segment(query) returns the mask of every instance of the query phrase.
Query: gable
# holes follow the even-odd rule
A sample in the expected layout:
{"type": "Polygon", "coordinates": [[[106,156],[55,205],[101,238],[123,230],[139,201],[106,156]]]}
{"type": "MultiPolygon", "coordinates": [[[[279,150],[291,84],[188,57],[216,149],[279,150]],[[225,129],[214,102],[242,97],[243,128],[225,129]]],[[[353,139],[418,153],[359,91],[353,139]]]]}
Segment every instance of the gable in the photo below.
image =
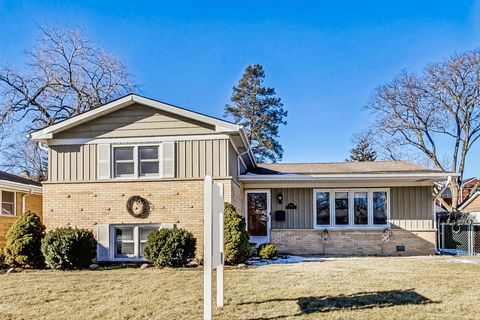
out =
{"type": "Polygon", "coordinates": [[[141,137],[158,136],[176,136],[189,135],[210,134],[215,132],[215,126],[184,117],[161,110],[137,103],[131,105],[94,119],[53,135],[53,139],[83,139],[106,138],[141,137]]]}

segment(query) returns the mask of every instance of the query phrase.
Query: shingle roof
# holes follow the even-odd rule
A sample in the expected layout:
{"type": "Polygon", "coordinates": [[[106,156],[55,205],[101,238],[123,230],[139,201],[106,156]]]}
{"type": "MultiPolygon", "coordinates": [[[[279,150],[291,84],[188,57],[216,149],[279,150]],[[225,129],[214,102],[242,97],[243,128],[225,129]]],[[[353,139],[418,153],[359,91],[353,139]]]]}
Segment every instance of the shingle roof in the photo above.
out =
{"type": "Polygon", "coordinates": [[[0,171],[0,180],[10,181],[12,182],[19,183],[27,185],[37,186],[41,187],[42,185],[41,183],[22,177],[15,175],[2,171],[0,171]]]}
{"type": "Polygon", "coordinates": [[[251,170],[251,173],[260,174],[357,174],[380,173],[436,173],[441,172],[440,170],[427,168],[407,161],[374,161],[372,162],[341,162],[319,163],[285,163],[263,164],[258,164],[257,168],[251,170]]]}

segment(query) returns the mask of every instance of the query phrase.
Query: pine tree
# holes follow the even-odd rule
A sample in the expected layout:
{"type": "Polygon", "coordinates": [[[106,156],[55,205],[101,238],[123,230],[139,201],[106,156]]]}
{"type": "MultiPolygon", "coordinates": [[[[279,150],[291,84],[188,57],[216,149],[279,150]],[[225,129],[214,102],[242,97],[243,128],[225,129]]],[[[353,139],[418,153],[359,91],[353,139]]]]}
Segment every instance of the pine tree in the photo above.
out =
{"type": "Polygon", "coordinates": [[[360,137],[355,139],[356,145],[353,149],[350,150],[350,157],[345,161],[354,162],[375,161],[377,157],[377,153],[372,147],[370,141],[367,137],[360,137]]]}
{"type": "Polygon", "coordinates": [[[231,99],[232,104],[225,105],[225,116],[229,116],[233,117],[234,122],[244,127],[253,151],[258,162],[276,162],[281,160],[283,155],[283,149],[278,140],[279,134],[279,125],[286,125],[285,118],[288,112],[283,109],[283,104],[280,98],[276,97],[274,88],[264,87],[262,84],[265,77],[265,71],[261,65],[256,64],[254,65],[248,65],[242,77],[237,85],[233,87],[233,93],[231,99]]]}

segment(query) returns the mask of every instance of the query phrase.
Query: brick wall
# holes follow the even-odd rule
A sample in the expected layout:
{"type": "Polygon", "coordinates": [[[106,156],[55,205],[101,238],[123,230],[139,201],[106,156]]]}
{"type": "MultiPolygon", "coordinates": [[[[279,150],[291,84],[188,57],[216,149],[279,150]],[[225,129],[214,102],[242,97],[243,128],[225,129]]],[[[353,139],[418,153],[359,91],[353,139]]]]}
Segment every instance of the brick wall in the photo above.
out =
{"type": "MultiPolygon", "coordinates": [[[[20,216],[22,212],[22,195],[25,193],[17,192],[16,195],[16,216],[0,216],[0,248],[3,248],[5,245],[5,237],[12,224],[17,220],[18,216],[20,216]]],[[[25,211],[30,210],[36,213],[42,218],[42,195],[32,195],[34,194],[26,196],[25,201],[25,211]]]]}
{"type": "MultiPolygon", "coordinates": [[[[203,179],[170,179],[149,181],[141,180],[120,182],[122,181],[67,183],[45,183],[43,191],[44,195],[44,224],[48,230],[59,227],[68,226],[91,229],[96,235],[96,224],[124,224],[174,223],[180,228],[184,228],[192,232],[197,239],[197,252],[203,252],[203,227],[204,183],[203,179]],[[139,195],[147,199],[151,204],[151,210],[149,216],[142,219],[131,216],[126,209],[126,201],[132,195],[139,195]]],[[[225,201],[231,202],[232,192],[231,179],[215,180],[224,184],[224,191],[225,201]]]]}
{"type": "Polygon", "coordinates": [[[322,230],[308,230],[294,229],[280,230],[271,230],[271,240],[277,247],[279,252],[295,254],[316,254],[339,255],[427,255],[434,254],[435,232],[433,231],[414,232],[403,230],[392,230],[393,234],[389,241],[384,244],[381,239],[382,235],[382,230],[363,230],[329,231],[330,239],[324,242],[321,235],[322,230]],[[396,246],[405,246],[405,252],[396,252],[396,246]]]}

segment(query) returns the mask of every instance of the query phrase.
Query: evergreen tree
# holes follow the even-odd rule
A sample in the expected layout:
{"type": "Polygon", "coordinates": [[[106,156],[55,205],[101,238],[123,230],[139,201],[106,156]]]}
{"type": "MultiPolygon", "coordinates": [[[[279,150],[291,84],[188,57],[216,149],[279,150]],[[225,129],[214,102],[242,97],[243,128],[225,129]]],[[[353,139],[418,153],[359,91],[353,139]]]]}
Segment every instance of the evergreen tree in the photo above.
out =
{"type": "Polygon", "coordinates": [[[370,141],[367,137],[360,137],[355,140],[356,144],[354,148],[350,150],[350,156],[346,161],[352,162],[375,161],[377,157],[377,153],[372,147],[370,141]]]}
{"type": "Polygon", "coordinates": [[[265,71],[261,65],[256,64],[254,65],[248,65],[242,77],[237,85],[233,87],[233,93],[231,99],[232,104],[225,105],[225,116],[229,116],[233,117],[234,122],[243,126],[246,130],[247,136],[258,162],[276,162],[282,159],[283,153],[283,149],[278,140],[279,134],[279,124],[286,125],[285,118],[288,112],[283,109],[283,104],[280,98],[275,97],[275,89],[262,86],[265,76],[265,71]]]}

